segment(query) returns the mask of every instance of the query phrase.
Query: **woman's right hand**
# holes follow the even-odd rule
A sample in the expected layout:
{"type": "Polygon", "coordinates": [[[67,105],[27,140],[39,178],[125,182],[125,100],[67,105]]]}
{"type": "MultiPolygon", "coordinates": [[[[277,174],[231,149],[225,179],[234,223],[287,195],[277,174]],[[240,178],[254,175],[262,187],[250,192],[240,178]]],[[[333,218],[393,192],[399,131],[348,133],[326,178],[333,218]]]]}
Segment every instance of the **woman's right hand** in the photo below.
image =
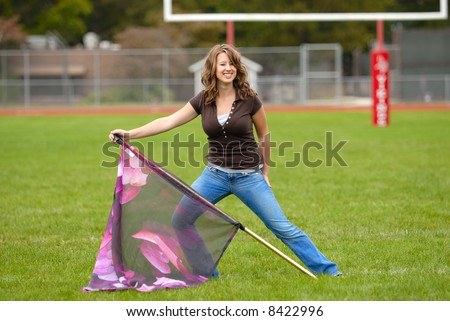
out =
{"type": "Polygon", "coordinates": [[[109,134],[109,138],[111,142],[115,142],[115,138],[114,135],[118,135],[119,136],[125,141],[129,140],[129,133],[126,131],[122,129],[113,129],[109,134]]]}

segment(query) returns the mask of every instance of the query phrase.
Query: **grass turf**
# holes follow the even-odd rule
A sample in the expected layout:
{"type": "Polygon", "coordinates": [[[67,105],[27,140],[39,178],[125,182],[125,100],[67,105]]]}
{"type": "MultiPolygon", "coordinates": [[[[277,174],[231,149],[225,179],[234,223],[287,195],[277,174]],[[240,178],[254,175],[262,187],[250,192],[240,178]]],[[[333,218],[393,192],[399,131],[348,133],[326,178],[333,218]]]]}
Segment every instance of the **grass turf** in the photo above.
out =
{"type": "MultiPolygon", "coordinates": [[[[142,293],[133,291],[82,293],[80,289],[88,284],[111,205],[116,173],[116,167],[104,167],[114,159],[104,153],[108,130],[119,127],[129,128],[140,125],[157,116],[78,116],[0,117],[1,148],[0,209],[2,220],[0,227],[0,300],[151,300],[155,301],[188,300],[322,300],[449,300],[449,269],[450,121],[450,113],[445,111],[392,112],[392,124],[386,128],[376,128],[371,125],[369,112],[317,112],[284,114],[270,113],[268,117],[272,140],[279,146],[285,141],[285,149],[274,148],[272,160],[276,163],[270,174],[273,189],[287,216],[311,237],[324,254],[338,263],[344,274],[342,278],[321,277],[316,281],[304,275],[243,232],[239,232],[219,264],[221,276],[198,287],[142,293]],[[338,153],[348,166],[342,166],[334,159],[326,166],[326,132],[332,132],[332,148],[342,141],[347,141],[338,153]],[[322,160],[321,166],[307,167],[304,162],[322,160]],[[287,165],[299,156],[301,161],[294,166],[287,165]],[[305,146],[313,146],[306,158],[304,154],[305,146]]],[[[175,135],[186,141],[193,132],[203,145],[205,141],[198,120],[154,138],[153,159],[167,162],[167,168],[190,184],[200,173],[202,166],[179,166],[174,161],[173,149],[163,154],[165,142],[173,141],[175,135]]],[[[225,211],[290,256],[291,252],[273,236],[242,203],[232,196],[217,204],[225,211]]],[[[201,162],[202,148],[195,150],[195,160],[201,162]]],[[[187,163],[189,155],[181,149],[179,157],[187,163]]],[[[149,152],[147,140],[140,140],[149,152]]]]}

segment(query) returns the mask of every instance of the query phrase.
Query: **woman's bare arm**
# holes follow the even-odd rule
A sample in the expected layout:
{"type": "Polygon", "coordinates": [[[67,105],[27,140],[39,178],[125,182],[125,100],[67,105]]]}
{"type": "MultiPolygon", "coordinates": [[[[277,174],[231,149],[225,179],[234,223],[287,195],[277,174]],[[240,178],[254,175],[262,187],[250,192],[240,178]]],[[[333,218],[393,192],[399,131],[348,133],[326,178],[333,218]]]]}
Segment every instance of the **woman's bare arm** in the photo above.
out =
{"type": "Polygon", "coordinates": [[[192,120],[198,116],[197,112],[195,110],[189,102],[184,106],[184,107],[170,115],[156,119],[143,126],[136,128],[130,130],[116,129],[110,132],[109,137],[110,141],[114,141],[114,134],[121,136],[125,140],[136,139],[145,137],[152,136],[165,132],[182,125],[192,120]]]}

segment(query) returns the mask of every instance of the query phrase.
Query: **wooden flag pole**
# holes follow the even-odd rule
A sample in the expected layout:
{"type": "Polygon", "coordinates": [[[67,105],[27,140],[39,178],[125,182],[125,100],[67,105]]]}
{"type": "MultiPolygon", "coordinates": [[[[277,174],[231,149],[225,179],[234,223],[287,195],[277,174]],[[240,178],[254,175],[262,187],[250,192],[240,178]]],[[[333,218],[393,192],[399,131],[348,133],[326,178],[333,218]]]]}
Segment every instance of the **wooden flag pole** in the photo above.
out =
{"type": "Polygon", "coordinates": [[[268,248],[287,261],[302,272],[314,278],[314,280],[318,278],[312,273],[306,269],[286,255],[269,243],[253,232],[247,228],[241,225],[241,229],[259,242],[264,245],[268,248]]]}

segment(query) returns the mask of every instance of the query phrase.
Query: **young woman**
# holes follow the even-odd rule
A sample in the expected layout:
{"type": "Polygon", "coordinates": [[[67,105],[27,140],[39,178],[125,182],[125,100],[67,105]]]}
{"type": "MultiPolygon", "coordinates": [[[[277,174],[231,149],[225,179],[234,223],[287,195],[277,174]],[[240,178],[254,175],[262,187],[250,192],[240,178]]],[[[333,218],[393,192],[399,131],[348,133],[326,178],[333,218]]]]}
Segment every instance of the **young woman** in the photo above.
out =
{"type": "MultiPolygon", "coordinates": [[[[203,129],[208,137],[208,165],[198,179],[192,184],[192,188],[209,201],[214,204],[231,194],[235,195],[252,210],[273,233],[286,244],[303,263],[315,274],[341,275],[336,264],[328,260],[316,247],[307,235],[286,218],[272,191],[268,176],[270,155],[269,131],[263,106],[256,93],[249,85],[245,66],[241,63],[241,57],[238,51],[230,45],[222,44],[213,47],[207,55],[202,76],[203,90],[189,101],[183,108],[168,116],[157,119],[141,127],[130,130],[116,129],[110,132],[109,137],[112,142],[116,134],[127,140],[156,135],[182,125],[201,115],[203,129]],[[254,138],[253,126],[257,130],[258,144],[254,138]]],[[[193,223],[200,213],[192,214],[188,219],[174,213],[173,224],[183,228],[193,223]]]]}

